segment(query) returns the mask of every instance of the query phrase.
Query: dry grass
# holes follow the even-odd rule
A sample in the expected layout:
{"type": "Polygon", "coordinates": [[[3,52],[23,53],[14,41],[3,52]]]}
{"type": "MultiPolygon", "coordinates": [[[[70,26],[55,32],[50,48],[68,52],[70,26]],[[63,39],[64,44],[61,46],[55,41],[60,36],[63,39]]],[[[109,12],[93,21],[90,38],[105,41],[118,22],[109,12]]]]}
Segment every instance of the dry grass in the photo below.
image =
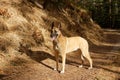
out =
{"type": "Polygon", "coordinates": [[[19,36],[13,32],[8,32],[3,34],[0,36],[1,38],[1,42],[0,40],[1,44],[0,42],[1,46],[1,50],[2,50],[8,53],[9,53],[13,52],[11,51],[15,49],[15,50],[19,50],[21,40],[20,36],[19,36]]]}
{"type": "Polygon", "coordinates": [[[41,17],[37,15],[41,14],[42,13],[38,10],[37,10],[29,4],[29,2],[23,0],[11,1],[8,0],[8,1],[1,0],[0,2],[1,6],[0,11],[0,34],[1,32],[0,39],[0,45],[1,43],[0,48],[1,50],[7,52],[5,53],[10,53],[11,51],[11,49],[18,51],[19,51],[19,49],[21,45],[21,44],[25,46],[29,46],[30,47],[40,43],[41,44],[42,42],[43,40],[42,33],[40,33],[39,37],[37,34],[36,38],[37,36],[37,40],[34,35],[35,35],[35,29],[40,29],[39,25],[40,26],[43,25],[42,19],[40,19],[41,17]],[[8,17],[7,17],[7,13],[11,15],[8,17]],[[41,39],[42,41],[39,41],[41,39]],[[38,23],[40,22],[41,24],[38,23]]]}
{"type": "Polygon", "coordinates": [[[86,10],[82,9],[78,9],[74,7],[76,9],[74,10],[70,9],[72,8],[67,7],[60,10],[53,10],[53,8],[52,7],[50,11],[39,9],[36,5],[32,3],[27,0],[11,0],[13,1],[7,0],[1,0],[0,3],[0,51],[4,52],[5,53],[14,53],[19,52],[22,47],[24,47],[28,49],[34,47],[44,46],[51,50],[50,47],[51,49],[52,44],[50,38],[50,34],[51,24],[53,21],[60,22],[62,25],[62,31],[65,36],[81,36],[85,38],[91,43],[98,44],[99,42],[99,41],[103,40],[102,36],[102,32],[101,28],[97,24],[93,22],[89,14],[86,10]]]}

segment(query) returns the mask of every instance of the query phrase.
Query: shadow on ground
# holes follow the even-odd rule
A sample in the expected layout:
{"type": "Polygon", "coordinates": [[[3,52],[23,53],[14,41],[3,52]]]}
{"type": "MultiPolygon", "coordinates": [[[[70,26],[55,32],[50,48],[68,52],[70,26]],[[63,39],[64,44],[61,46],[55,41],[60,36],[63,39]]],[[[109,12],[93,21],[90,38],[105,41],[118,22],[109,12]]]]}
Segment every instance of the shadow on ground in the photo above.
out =
{"type": "MultiPolygon", "coordinates": [[[[105,54],[105,56],[102,52],[102,54],[98,53],[92,53],[93,63],[94,68],[103,69],[107,71],[112,72],[118,74],[120,74],[120,71],[118,71],[108,67],[107,68],[103,66],[112,66],[110,65],[117,67],[119,67],[120,66],[120,62],[118,61],[120,57],[120,54],[119,56],[116,54],[112,54],[108,55],[110,54],[105,54]]],[[[44,60],[49,59],[47,58],[54,60],[55,62],[55,57],[51,55],[47,52],[43,51],[34,51],[26,49],[24,53],[25,53],[32,59],[51,69],[52,69],[54,68],[49,65],[42,62],[44,60]]],[[[71,54],[69,55],[68,53],[67,57],[66,64],[75,66],[80,65],[81,61],[80,56],[76,54],[76,51],[74,55],[74,52],[71,56],[71,54]]],[[[87,60],[85,60],[85,64],[84,65],[85,67],[89,67],[89,62],[88,64],[87,60]]],[[[61,57],[60,59],[60,64],[61,62],[61,57]]]]}
{"type": "Polygon", "coordinates": [[[0,74],[0,79],[7,76],[8,75],[2,74],[0,74]]]}

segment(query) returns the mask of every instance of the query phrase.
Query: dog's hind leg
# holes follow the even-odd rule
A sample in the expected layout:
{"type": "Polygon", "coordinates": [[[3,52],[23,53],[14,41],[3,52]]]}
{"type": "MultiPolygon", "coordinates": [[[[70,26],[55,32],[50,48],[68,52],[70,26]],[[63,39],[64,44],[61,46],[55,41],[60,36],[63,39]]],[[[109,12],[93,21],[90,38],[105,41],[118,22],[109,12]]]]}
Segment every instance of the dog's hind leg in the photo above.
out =
{"type": "Polygon", "coordinates": [[[92,64],[92,60],[90,56],[87,58],[90,64],[90,67],[87,69],[92,69],[93,68],[92,64]]]}
{"type": "Polygon", "coordinates": [[[90,56],[91,55],[88,55],[84,57],[89,61],[90,67],[87,69],[92,69],[93,65],[92,67],[92,60],[90,56]]]}
{"type": "Polygon", "coordinates": [[[92,60],[90,56],[89,52],[84,50],[83,52],[82,50],[82,55],[89,61],[90,67],[87,69],[92,69],[93,65],[92,67],[92,60]]]}
{"type": "Polygon", "coordinates": [[[84,63],[84,58],[82,54],[81,53],[81,58],[82,62],[80,66],[77,67],[82,68],[84,63]]]}

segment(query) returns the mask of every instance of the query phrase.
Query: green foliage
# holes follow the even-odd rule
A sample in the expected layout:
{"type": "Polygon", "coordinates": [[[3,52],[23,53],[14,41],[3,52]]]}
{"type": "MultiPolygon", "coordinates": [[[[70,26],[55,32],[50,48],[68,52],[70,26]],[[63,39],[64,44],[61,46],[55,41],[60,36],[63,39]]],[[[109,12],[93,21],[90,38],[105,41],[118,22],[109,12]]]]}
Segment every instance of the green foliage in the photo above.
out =
{"type": "Polygon", "coordinates": [[[91,12],[92,16],[92,17],[94,20],[95,21],[101,25],[102,27],[115,28],[120,28],[119,26],[120,26],[119,22],[120,24],[120,12],[119,14],[120,10],[120,5],[119,7],[120,3],[118,0],[79,0],[79,2],[77,4],[83,8],[87,9],[91,12]]]}

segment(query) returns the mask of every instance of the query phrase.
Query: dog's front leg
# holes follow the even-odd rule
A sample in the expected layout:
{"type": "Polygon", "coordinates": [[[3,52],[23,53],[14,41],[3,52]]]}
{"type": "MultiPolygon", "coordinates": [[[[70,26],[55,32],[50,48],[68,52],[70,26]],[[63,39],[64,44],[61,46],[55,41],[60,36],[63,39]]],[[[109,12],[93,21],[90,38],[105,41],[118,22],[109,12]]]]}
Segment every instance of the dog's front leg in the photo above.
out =
{"type": "Polygon", "coordinates": [[[55,54],[56,62],[56,68],[53,70],[58,70],[58,69],[59,57],[58,53],[55,54]]]}
{"type": "Polygon", "coordinates": [[[62,71],[59,73],[64,73],[65,71],[65,66],[66,58],[66,54],[64,54],[66,53],[62,54],[62,71]]]}

